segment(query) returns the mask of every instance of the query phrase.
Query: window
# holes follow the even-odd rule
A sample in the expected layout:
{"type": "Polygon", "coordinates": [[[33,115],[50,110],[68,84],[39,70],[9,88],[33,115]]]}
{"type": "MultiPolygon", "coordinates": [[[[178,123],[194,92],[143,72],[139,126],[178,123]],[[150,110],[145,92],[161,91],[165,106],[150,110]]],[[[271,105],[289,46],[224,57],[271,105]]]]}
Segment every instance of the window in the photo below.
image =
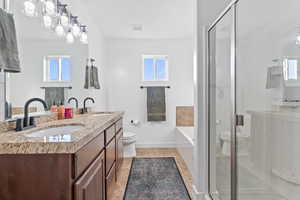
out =
{"type": "Polygon", "coordinates": [[[67,82],[71,81],[71,60],[70,56],[48,56],[44,58],[44,81],[47,82],[67,82]]]}
{"type": "Polygon", "coordinates": [[[297,80],[298,78],[298,59],[285,59],[284,62],[284,76],[285,80],[297,80]]]}
{"type": "Polygon", "coordinates": [[[143,81],[168,81],[168,57],[166,56],[158,56],[148,55],[144,55],[143,58],[143,81]]]}

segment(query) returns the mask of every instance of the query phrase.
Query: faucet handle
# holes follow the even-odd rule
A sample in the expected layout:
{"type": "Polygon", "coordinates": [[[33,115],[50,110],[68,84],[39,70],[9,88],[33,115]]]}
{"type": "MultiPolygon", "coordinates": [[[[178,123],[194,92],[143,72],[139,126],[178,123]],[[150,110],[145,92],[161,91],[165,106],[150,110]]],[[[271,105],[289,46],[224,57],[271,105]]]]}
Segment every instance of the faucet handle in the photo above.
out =
{"type": "Polygon", "coordinates": [[[18,119],[17,118],[16,125],[16,131],[22,131],[24,127],[24,119],[22,118],[18,119]]]}
{"type": "Polygon", "coordinates": [[[35,128],[36,124],[35,117],[30,117],[29,122],[29,126],[34,126],[35,128]]]}

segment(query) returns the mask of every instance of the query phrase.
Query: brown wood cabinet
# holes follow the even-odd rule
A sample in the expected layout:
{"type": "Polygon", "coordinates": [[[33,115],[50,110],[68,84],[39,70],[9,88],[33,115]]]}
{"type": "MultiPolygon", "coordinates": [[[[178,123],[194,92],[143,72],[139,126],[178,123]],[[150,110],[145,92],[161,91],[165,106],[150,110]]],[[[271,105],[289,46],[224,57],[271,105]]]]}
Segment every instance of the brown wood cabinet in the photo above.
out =
{"type": "Polygon", "coordinates": [[[75,184],[75,188],[74,192],[75,196],[74,200],[105,200],[106,191],[105,190],[105,161],[104,152],[102,152],[100,156],[96,159],[75,184]]]}
{"type": "Polygon", "coordinates": [[[28,155],[24,154],[8,155],[0,155],[0,200],[23,200],[25,199],[36,200],[110,200],[114,189],[118,168],[119,170],[123,159],[123,146],[121,138],[123,133],[122,128],[122,119],[120,119],[103,132],[93,139],[90,142],[73,154],[36,154],[28,155]]]}

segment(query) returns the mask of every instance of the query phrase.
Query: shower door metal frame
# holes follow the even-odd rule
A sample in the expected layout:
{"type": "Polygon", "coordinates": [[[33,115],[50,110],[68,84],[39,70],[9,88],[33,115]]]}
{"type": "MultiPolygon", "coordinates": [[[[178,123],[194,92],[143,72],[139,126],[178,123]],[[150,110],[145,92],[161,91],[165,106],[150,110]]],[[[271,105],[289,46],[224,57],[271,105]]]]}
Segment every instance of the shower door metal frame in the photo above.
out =
{"type": "Polygon", "coordinates": [[[210,164],[210,126],[211,128],[210,121],[210,115],[211,117],[210,108],[210,94],[211,94],[209,86],[210,82],[210,75],[211,71],[210,66],[211,66],[210,57],[210,49],[211,51],[210,42],[210,33],[215,27],[223,18],[227,13],[232,12],[232,28],[231,32],[230,55],[230,67],[231,89],[230,93],[231,101],[231,106],[230,104],[231,110],[230,114],[231,116],[231,155],[230,159],[231,171],[231,200],[238,200],[237,193],[237,184],[238,177],[237,179],[238,174],[237,167],[237,148],[236,127],[237,123],[236,102],[236,35],[237,13],[236,15],[237,9],[237,4],[239,0],[233,0],[224,10],[208,29],[206,35],[207,33],[207,43],[206,52],[207,58],[206,56],[207,62],[207,75],[206,73],[207,78],[206,89],[208,93],[208,114],[207,112],[208,119],[207,121],[208,133],[208,189],[210,198],[213,199],[211,192],[211,177],[210,169],[211,165],[210,164]]]}

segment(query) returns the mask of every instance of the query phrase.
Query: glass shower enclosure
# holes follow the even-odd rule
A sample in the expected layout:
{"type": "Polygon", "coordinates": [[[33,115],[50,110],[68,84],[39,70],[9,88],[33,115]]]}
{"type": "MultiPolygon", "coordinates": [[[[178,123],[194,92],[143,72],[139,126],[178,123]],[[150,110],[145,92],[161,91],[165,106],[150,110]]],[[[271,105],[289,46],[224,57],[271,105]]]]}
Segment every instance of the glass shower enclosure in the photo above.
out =
{"type": "Polygon", "coordinates": [[[256,0],[249,1],[245,0],[241,0],[232,2],[208,30],[208,61],[209,125],[209,189],[211,198],[215,200],[300,200],[300,195],[300,62],[300,11],[300,1],[294,0],[266,0],[262,1],[256,0]]]}

